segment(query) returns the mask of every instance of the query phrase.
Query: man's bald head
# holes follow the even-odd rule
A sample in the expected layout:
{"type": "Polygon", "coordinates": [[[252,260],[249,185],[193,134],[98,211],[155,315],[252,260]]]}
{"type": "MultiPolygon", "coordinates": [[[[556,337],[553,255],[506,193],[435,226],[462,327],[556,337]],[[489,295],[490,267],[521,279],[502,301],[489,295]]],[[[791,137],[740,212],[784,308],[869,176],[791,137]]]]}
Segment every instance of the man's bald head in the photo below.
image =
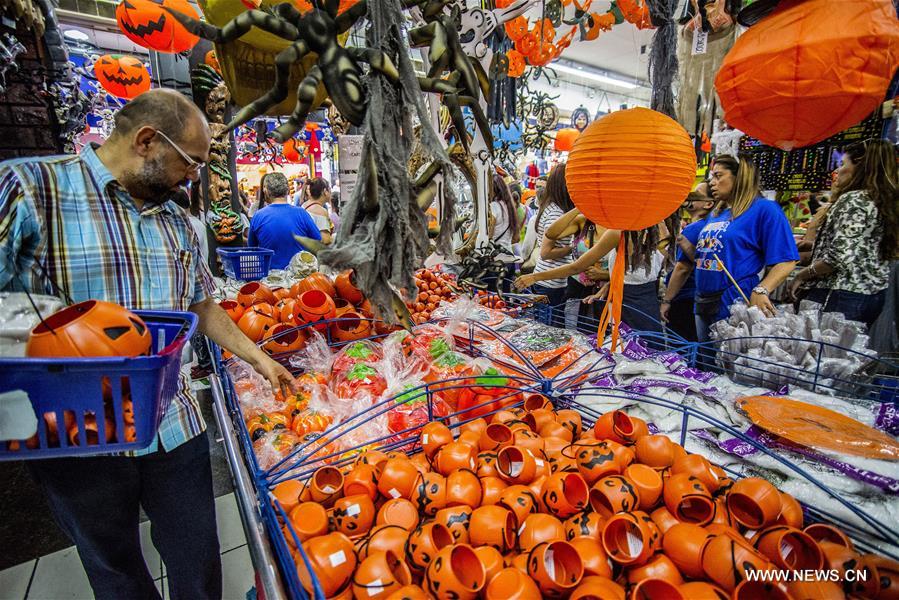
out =
{"type": "Polygon", "coordinates": [[[142,127],[151,127],[164,133],[177,142],[182,141],[207,127],[205,115],[190,99],[171,89],[160,88],[147,91],[128,102],[115,116],[115,135],[129,137],[142,127]]]}

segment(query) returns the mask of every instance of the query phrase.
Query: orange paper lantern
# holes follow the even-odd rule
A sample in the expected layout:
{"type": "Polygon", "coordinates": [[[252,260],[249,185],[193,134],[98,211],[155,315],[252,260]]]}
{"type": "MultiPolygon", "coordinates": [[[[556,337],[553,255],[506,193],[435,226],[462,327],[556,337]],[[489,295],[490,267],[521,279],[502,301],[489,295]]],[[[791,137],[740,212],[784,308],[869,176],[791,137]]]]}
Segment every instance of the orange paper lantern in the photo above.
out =
{"type": "Polygon", "coordinates": [[[138,45],[161,52],[170,53],[179,53],[193,48],[199,39],[171,16],[165,9],[179,12],[195,19],[199,19],[198,12],[185,0],[124,0],[116,7],[116,18],[119,28],[125,36],[138,45]]]}
{"type": "Polygon", "coordinates": [[[855,0],[844,2],[825,0],[784,0],[775,11],[739,37],[720,68],[715,84],[728,123],[767,144],[787,150],[817,143],[854,125],[872,113],[884,99],[899,58],[899,25],[894,7],[889,0],[855,0]]]}
{"type": "MultiPolygon", "coordinates": [[[[645,108],[636,108],[612,113],[591,123],[576,140],[566,167],[566,183],[574,204],[591,222],[610,229],[638,231],[657,224],[677,210],[691,189],[696,175],[696,156],[689,135],[676,121],[661,113],[645,108]]],[[[608,298],[600,320],[599,333],[602,340],[609,323],[613,324],[611,341],[613,353],[617,348],[627,250],[623,234],[618,247],[615,266],[611,275],[608,298]]]]}
{"type": "Polygon", "coordinates": [[[646,108],[635,108],[612,113],[592,122],[575,141],[566,168],[566,182],[573,202],[584,215],[593,222],[607,228],[622,230],[641,230],[661,222],[678,208],[691,189],[696,176],[696,156],[690,137],[681,125],[666,115],[646,108]]]}
{"type": "Polygon", "coordinates": [[[575,141],[580,134],[580,130],[573,128],[566,128],[557,131],[554,144],[554,150],[562,152],[570,152],[572,149],[575,141]]]}

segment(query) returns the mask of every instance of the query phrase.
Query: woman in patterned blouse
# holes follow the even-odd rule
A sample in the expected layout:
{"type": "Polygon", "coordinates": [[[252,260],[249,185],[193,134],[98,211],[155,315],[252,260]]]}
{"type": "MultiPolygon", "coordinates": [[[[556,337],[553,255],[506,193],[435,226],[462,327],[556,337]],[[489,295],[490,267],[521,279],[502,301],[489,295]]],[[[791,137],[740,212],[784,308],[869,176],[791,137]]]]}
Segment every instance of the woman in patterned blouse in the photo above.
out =
{"type": "Polygon", "coordinates": [[[847,147],[837,174],[833,201],[817,237],[810,265],[798,273],[790,289],[795,293],[802,287],[809,289],[804,298],[823,305],[826,312],[842,312],[847,319],[863,322],[870,327],[882,310],[889,279],[889,263],[899,255],[899,174],[895,150],[892,144],[883,140],[870,140],[847,147]]]}

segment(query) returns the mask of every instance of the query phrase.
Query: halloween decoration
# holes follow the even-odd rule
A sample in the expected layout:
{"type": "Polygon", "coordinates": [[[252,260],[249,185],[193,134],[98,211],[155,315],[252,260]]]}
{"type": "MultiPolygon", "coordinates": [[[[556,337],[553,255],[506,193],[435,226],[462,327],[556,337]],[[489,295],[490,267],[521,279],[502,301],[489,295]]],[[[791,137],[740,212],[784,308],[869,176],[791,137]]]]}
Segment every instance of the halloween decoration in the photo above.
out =
{"type": "Polygon", "coordinates": [[[714,82],[728,123],[767,144],[788,150],[819,142],[857,123],[872,112],[883,100],[899,60],[899,23],[893,3],[888,0],[872,0],[832,3],[825,0],[781,2],[775,11],[740,36],[725,59],[714,82]]]}
{"type": "Polygon", "coordinates": [[[26,347],[26,355],[30,357],[84,357],[117,356],[133,357],[147,354],[150,348],[151,338],[150,333],[142,319],[130,311],[117,304],[96,300],[89,300],[62,309],[41,322],[30,334],[26,347]]]}
{"type": "MultiPolygon", "coordinates": [[[[402,8],[398,0],[373,3],[369,6],[370,27],[367,36],[369,42],[385,60],[397,65],[399,79],[374,69],[368,74],[368,109],[363,127],[365,136],[358,178],[352,197],[341,211],[341,221],[336,243],[319,252],[319,260],[337,270],[353,269],[355,285],[371,303],[383,320],[411,325],[410,313],[396,289],[415,290],[414,271],[428,253],[427,220],[423,208],[430,204],[435,192],[430,183],[439,172],[448,178],[452,171],[452,164],[431,127],[421,127],[421,146],[434,158],[416,182],[410,182],[406,170],[410,152],[409,136],[402,134],[414,130],[410,118],[414,112],[422,124],[429,121],[422,102],[419,87],[401,31],[403,20],[402,8]]],[[[452,230],[454,193],[448,188],[444,203],[440,206],[441,232],[437,239],[437,249],[448,254],[452,230]]],[[[307,247],[322,247],[313,243],[307,247]]]]}
{"type": "Polygon", "coordinates": [[[132,41],[141,46],[161,52],[178,53],[191,49],[198,42],[198,37],[189,32],[165,10],[176,10],[195,19],[199,17],[187,0],[122,0],[116,8],[116,19],[120,30],[132,41]]]}
{"type": "MultiPolygon", "coordinates": [[[[361,125],[365,115],[365,91],[359,61],[365,61],[374,69],[394,78],[398,76],[397,70],[383,52],[372,49],[346,48],[340,45],[337,37],[350,29],[357,19],[366,14],[367,7],[366,0],[360,1],[339,15],[339,3],[335,0],[318,0],[312,10],[302,13],[292,4],[286,2],[275,5],[270,12],[254,9],[242,13],[220,28],[177,12],[172,15],[190,31],[219,45],[224,45],[235,41],[254,27],[291,43],[275,57],[275,79],[273,87],[265,94],[250,103],[237,113],[229,124],[229,128],[233,128],[267,112],[282,102],[288,95],[288,82],[291,64],[302,61],[310,52],[327,59],[310,67],[297,91],[297,102],[290,117],[272,133],[274,139],[280,142],[290,137],[302,128],[310,111],[319,107],[324,99],[316,95],[319,84],[324,85],[329,97],[345,119],[356,125],[361,125]]],[[[440,82],[432,82],[435,91],[451,92],[453,88],[440,82]]]]}
{"type": "Polygon", "coordinates": [[[115,54],[111,55],[107,54],[100,57],[94,65],[94,73],[101,86],[111,95],[126,99],[131,99],[151,88],[150,74],[145,65],[138,59],[132,56],[115,54]]]}
{"type": "Polygon", "coordinates": [[[230,133],[224,122],[225,111],[230,99],[229,91],[222,78],[213,67],[203,63],[193,70],[191,81],[195,99],[201,102],[209,124],[212,139],[207,167],[208,181],[208,209],[207,220],[219,244],[232,244],[243,232],[244,226],[239,216],[232,208],[232,176],[230,170],[230,154],[232,150],[230,133]]]}
{"type": "MultiPolygon", "coordinates": [[[[639,231],[658,223],[677,209],[692,187],[696,172],[696,157],[691,140],[681,126],[661,113],[642,108],[635,108],[610,114],[592,123],[576,141],[566,168],[566,179],[573,202],[591,222],[613,229],[639,231]],[[655,183],[634,191],[632,184],[636,179],[655,183]]],[[[617,346],[617,325],[620,321],[620,301],[626,260],[616,260],[609,297],[600,322],[600,335],[604,336],[610,318],[615,319],[612,333],[613,349],[617,346]]],[[[626,236],[622,236],[618,251],[620,257],[628,256],[625,246],[626,236]]]]}
{"type": "Polygon", "coordinates": [[[2,63],[0,63],[0,93],[5,92],[6,84],[6,74],[10,71],[16,71],[18,67],[15,61],[18,55],[26,51],[26,49],[15,37],[6,32],[0,40],[0,59],[2,59],[2,63]]]}

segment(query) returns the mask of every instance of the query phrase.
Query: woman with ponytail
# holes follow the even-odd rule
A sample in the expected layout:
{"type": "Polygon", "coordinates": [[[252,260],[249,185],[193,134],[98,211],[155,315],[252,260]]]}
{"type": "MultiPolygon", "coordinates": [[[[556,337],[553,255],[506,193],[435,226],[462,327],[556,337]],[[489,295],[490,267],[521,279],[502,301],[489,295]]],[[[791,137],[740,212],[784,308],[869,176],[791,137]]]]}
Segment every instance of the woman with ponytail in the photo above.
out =
{"type": "Polygon", "coordinates": [[[684,237],[695,249],[695,276],[696,292],[695,305],[697,336],[700,342],[708,341],[709,326],[729,316],[731,304],[745,296],[766,315],[773,316],[775,311],[769,295],[785,281],[799,259],[799,253],[788,221],[776,203],[760,197],[758,174],[753,164],[744,158],[723,155],[715,158],[710,171],[710,190],[718,204],[701,229],[684,237]],[[760,281],[759,274],[767,268],[767,272],[760,281]]]}
{"type": "Polygon", "coordinates": [[[823,305],[824,312],[842,312],[847,319],[865,323],[870,327],[882,310],[889,281],[889,263],[899,254],[899,174],[894,146],[885,140],[873,140],[847,146],[837,175],[832,202],[817,236],[810,265],[798,273],[790,289],[795,296],[801,286],[809,290],[804,298],[823,305]]]}

